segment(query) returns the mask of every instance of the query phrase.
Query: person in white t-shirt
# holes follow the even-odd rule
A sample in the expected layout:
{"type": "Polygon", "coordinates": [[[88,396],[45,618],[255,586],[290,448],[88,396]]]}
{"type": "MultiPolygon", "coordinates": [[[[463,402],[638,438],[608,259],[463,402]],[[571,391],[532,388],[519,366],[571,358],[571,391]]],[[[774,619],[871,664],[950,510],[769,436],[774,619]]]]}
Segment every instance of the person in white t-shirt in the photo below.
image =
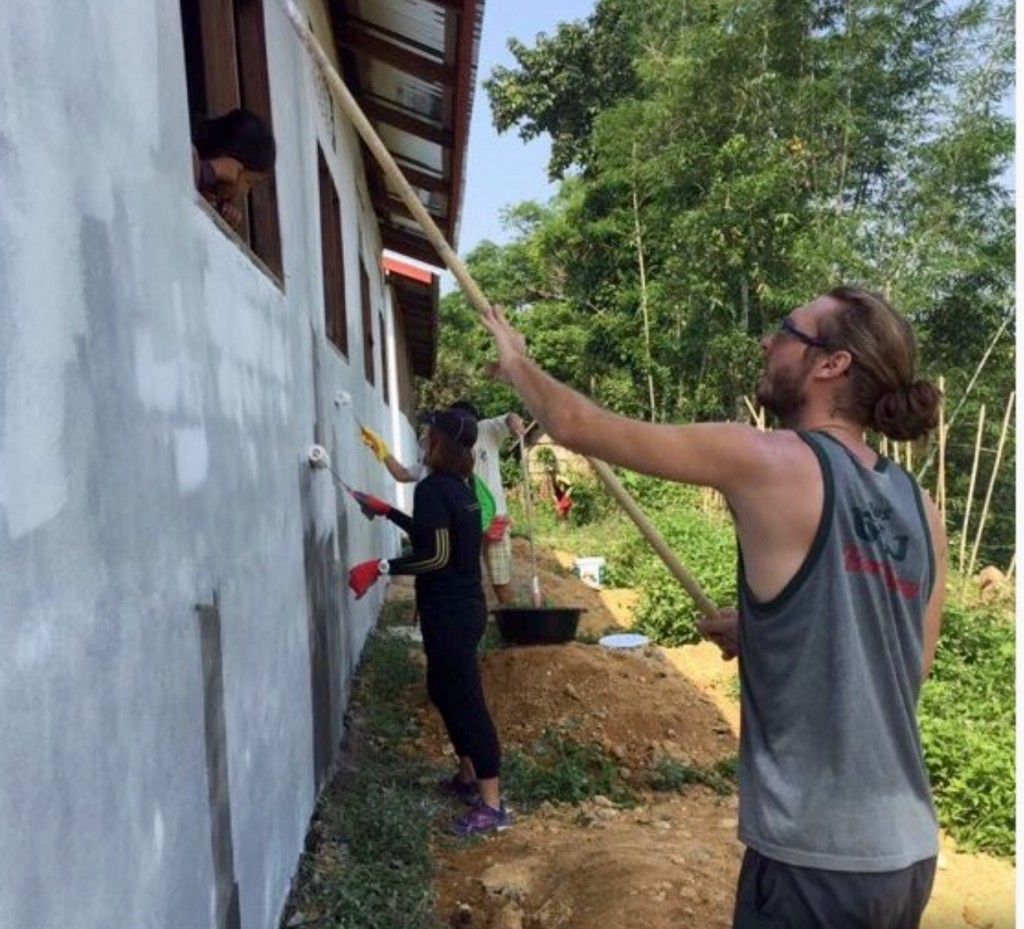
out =
{"type": "Polygon", "coordinates": [[[451,408],[465,410],[477,420],[478,438],[473,450],[475,461],[474,473],[482,480],[493,496],[495,504],[495,516],[488,531],[484,533],[483,553],[485,565],[498,603],[507,604],[513,600],[511,580],[512,552],[507,503],[500,473],[500,449],[505,440],[514,436],[517,440],[525,434],[525,423],[515,411],[493,418],[481,419],[475,406],[466,400],[451,404],[451,408]]]}
{"type": "MultiPolygon", "coordinates": [[[[513,412],[493,418],[481,419],[475,407],[467,401],[458,401],[449,408],[467,412],[477,420],[478,438],[474,448],[474,474],[485,486],[494,502],[494,516],[484,528],[483,559],[495,596],[501,605],[509,603],[514,599],[511,581],[512,553],[507,502],[501,480],[500,467],[500,448],[504,441],[511,436],[518,438],[525,434],[525,426],[520,416],[513,412]]],[[[426,474],[422,464],[405,465],[395,459],[383,438],[365,425],[360,430],[360,438],[386,468],[395,480],[405,483],[418,481],[426,474]]]]}

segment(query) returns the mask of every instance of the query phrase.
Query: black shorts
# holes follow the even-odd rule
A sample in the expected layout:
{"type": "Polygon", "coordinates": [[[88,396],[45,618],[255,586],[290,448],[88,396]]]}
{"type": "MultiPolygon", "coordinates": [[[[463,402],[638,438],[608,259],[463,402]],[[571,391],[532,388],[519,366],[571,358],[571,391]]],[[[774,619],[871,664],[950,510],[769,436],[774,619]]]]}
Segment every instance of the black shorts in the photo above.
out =
{"type": "Polygon", "coordinates": [[[766,857],[748,848],[743,859],[738,885],[733,929],[918,929],[922,914],[930,896],[936,867],[936,858],[925,859],[899,871],[885,872],[848,872],[791,866],[766,857]]]}

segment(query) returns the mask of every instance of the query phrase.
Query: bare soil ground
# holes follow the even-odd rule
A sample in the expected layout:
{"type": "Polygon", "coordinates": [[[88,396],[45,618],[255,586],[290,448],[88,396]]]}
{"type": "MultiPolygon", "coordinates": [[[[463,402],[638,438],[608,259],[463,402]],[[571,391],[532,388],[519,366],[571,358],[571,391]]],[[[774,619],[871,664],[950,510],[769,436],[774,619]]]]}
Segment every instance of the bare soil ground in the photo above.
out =
{"type": "MultiPolygon", "coordinates": [[[[728,927],[742,848],[736,838],[737,800],[696,785],[682,794],[644,793],[641,807],[623,811],[601,796],[579,807],[548,806],[516,816],[510,831],[469,844],[440,839],[436,845],[440,918],[463,929],[593,929],[617,926],[676,929],[681,926],[728,927]]],[[[735,664],[722,662],[710,644],[673,649],[647,648],[626,653],[574,642],[570,645],[505,648],[485,654],[483,664],[486,692],[504,746],[528,746],[547,727],[571,727],[575,740],[601,743],[621,764],[625,778],[637,778],[654,756],[668,754],[701,767],[736,753],[739,715],[735,697],[735,664]]],[[[945,836],[934,893],[923,923],[924,929],[1008,929],[1014,925],[1015,868],[988,856],[961,854],[945,836]]],[[[539,574],[544,595],[556,604],[587,607],[579,631],[593,635],[630,624],[631,591],[596,591],[571,575],[572,554],[538,550],[539,574]]],[[[426,724],[418,749],[438,761],[450,755],[442,727],[423,696],[420,709],[426,724]]],[[[529,591],[530,561],[526,543],[515,539],[516,588],[529,591]]],[[[516,797],[507,800],[514,812],[516,797]]]]}

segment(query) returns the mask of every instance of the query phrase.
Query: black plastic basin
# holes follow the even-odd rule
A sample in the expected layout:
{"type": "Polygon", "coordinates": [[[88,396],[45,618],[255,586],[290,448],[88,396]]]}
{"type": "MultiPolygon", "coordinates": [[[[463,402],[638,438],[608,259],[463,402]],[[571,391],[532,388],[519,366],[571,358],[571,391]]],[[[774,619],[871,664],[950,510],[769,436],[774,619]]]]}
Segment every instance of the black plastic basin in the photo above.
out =
{"type": "Polygon", "coordinates": [[[552,644],[568,642],[575,638],[580,615],[586,608],[568,607],[546,607],[502,606],[493,610],[502,641],[511,644],[552,644]]]}

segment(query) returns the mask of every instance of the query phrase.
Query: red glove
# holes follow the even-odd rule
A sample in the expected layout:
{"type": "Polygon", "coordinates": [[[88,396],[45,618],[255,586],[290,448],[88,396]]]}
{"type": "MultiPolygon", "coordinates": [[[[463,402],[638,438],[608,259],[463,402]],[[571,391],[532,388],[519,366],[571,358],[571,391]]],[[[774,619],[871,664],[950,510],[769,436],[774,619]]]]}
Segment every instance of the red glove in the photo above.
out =
{"type": "Polygon", "coordinates": [[[487,541],[494,542],[500,542],[504,536],[506,530],[510,523],[510,518],[506,515],[496,515],[492,519],[490,524],[484,532],[484,536],[487,541]]]}
{"type": "Polygon", "coordinates": [[[387,516],[390,512],[392,508],[387,502],[371,494],[358,491],[352,491],[353,496],[360,508],[362,512],[368,519],[372,519],[378,516],[387,516]]]}
{"type": "Polygon", "coordinates": [[[361,563],[355,566],[349,571],[348,585],[355,594],[356,599],[360,599],[373,585],[381,575],[379,559],[373,559],[361,563]]]}

